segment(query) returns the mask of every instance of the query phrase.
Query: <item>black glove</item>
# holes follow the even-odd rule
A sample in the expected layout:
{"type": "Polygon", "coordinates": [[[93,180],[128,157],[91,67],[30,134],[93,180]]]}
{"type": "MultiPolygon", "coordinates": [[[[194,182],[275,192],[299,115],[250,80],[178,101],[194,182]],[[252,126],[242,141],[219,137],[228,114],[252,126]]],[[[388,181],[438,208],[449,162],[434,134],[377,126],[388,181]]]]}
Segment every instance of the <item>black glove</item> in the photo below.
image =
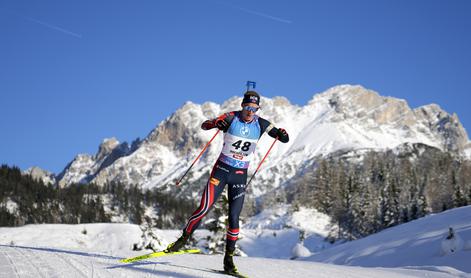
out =
{"type": "Polygon", "coordinates": [[[206,121],[202,123],[201,128],[204,130],[209,130],[215,127],[213,121],[209,120],[206,120],[206,121]]]}
{"type": "Polygon", "coordinates": [[[280,128],[276,131],[278,131],[277,134],[278,139],[282,142],[285,143],[289,141],[289,137],[288,134],[285,129],[281,128],[280,128]]]}
{"type": "Polygon", "coordinates": [[[220,130],[226,132],[229,127],[229,124],[224,120],[217,120],[216,123],[216,127],[220,130]]]}

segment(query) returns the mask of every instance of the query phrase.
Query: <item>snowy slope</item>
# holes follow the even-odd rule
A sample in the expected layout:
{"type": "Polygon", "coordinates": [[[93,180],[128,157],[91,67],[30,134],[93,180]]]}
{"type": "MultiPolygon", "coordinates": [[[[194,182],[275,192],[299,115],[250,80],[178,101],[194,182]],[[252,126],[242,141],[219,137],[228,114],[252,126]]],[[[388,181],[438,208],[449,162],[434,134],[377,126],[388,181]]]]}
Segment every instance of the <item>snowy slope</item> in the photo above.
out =
{"type": "MultiPolygon", "coordinates": [[[[222,255],[183,255],[150,260],[127,265],[117,262],[123,256],[110,256],[88,251],[72,251],[55,248],[40,248],[25,246],[10,247],[0,245],[0,277],[7,277],[138,277],[178,277],[182,278],[199,277],[230,277],[217,272],[222,269],[222,255]]],[[[404,269],[370,268],[339,266],[318,263],[282,260],[237,257],[235,261],[241,272],[252,277],[329,277],[374,278],[378,277],[389,278],[422,277],[438,278],[459,277],[457,273],[451,271],[442,273],[433,271],[404,269]]]]}
{"type": "MultiPolygon", "coordinates": [[[[251,187],[255,196],[261,196],[299,174],[296,170],[316,157],[326,155],[340,150],[371,149],[381,150],[394,148],[403,143],[421,143],[439,148],[446,151],[456,151],[468,155],[465,149],[469,142],[467,134],[456,115],[450,115],[436,104],[411,109],[404,100],[381,96],[377,93],[359,86],[344,85],[334,87],[321,94],[317,94],[304,106],[293,105],[284,97],[262,98],[259,115],[288,130],[291,140],[288,144],[277,143],[251,187]]],[[[58,178],[61,185],[66,185],[72,182],[89,181],[101,184],[111,181],[119,181],[128,184],[138,184],[147,187],[167,187],[180,177],[216,130],[204,131],[200,129],[201,122],[225,112],[240,109],[241,97],[232,97],[221,105],[209,102],[200,105],[188,102],[160,124],[143,140],[130,147],[123,143],[113,141],[108,148],[101,147],[97,155],[80,155],[66,167],[58,178]]],[[[196,165],[188,178],[191,183],[209,172],[220,151],[222,143],[222,135],[218,135],[206,154],[196,165]]],[[[265,134],[261,139],[249,171],[253,171],[262,157],[268,149],[273,140],[265,134]]]]}
{"type": "Polygon", "coordinates": [[[290,205],[283,204],[272,208],[266,209],[246,221],[241,230],[241,238],[238,244],[243,251],[250,256],[275,258],[284,259],[294,258],[293,249],[299,242],[300,236],[304,237],[304,246],[308,248],[311,252],[318,252],[333,245],[325,241],[325,239],[331,231],[336,231],[337,227],[330,224],[330,217],[313,209],[309,209],[301,207],[295,212],[290,205]]]}
{"type": "MultiPolygon", "coordinates": [[[[127,265],[117,262],[122,258],[146,253],[146,251],[135,252],[130,251],[132,244],[139,240],[141,232],[137,226],[126,224],[87,224],[83,225],[30,225],[18,228],[0,228],[0,277],[227,277],[214,271],[222,268],[222,255],[192,255],[170,256],[143,261],[127,265]]],[[[378,268],[343,266],[315,262],[246,257],[236,257],[235,261],[241,271],[251,277],[381,277],[389,278],[398,277],[466,277],[464,273],[451,268],[437,267],[426,269],[388,268],[378,268]]],[[[178,236],[178,231],[157,231],[165,244],[178,236]]]]}
{"type": "Polygon", "coordinates": [[[431,266],[443,266],[452,267],[461,271],[471,273],[471,206],[449,210],[439,214],[429,216],[404,224],[394,227],[358,240],[337,246],[316,254],[307,259],[311,261],[347,265],[370,267],[418,267],[425,269],[431,266]],[[447,235],[448,227],[452,227],[461,238],[464,243],[454,253],[446,254],[442,248],[442,243],[447,235]]]}

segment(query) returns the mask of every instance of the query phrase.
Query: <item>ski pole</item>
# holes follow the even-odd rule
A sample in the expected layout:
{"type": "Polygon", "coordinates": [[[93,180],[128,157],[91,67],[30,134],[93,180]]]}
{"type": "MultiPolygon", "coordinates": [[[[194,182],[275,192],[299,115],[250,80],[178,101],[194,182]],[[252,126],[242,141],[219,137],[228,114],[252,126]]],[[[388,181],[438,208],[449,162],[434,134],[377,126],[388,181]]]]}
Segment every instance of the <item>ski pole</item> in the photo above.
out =
{"type": "Polygon", "coordinates": [[[274,145],[278,139],[278,137],[276,137],[269,149],[259,164],[256,170],[252,176],[251,177],[249,181],[246,186],[247,188],[253,178],[260,168],[262,164],[270,152],[274,145]]]}
{"type": "Polygon", "coordinates": [[[179,180],[176,182],[176,186],[180,186],[179,185],[183,179],[194,165],[196,162],[202,155],[206,150],[210,144],[219,133],[221,131],[218,129],[217,131],[207,144],[205,146],[198,156],[193,162],[191,165],[179,180]]]}

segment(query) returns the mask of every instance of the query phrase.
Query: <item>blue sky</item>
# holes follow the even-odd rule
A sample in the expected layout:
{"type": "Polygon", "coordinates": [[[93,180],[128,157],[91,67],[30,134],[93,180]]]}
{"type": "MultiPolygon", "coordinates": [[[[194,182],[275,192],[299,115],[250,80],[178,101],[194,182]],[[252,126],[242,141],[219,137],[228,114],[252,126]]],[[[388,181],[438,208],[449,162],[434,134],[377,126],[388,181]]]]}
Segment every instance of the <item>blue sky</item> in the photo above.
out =
{"type": "Polygon", "coordinates": [[[68,1],[1,0],[0,5],[0,91],[1,97],[0,120],[0,162],[18,166],[23,169],[36,165],[58,174],[77,153],[95,153],[102,139],[115,136],[121,141],[131,141],[137,137],[143,138],[161,121],[188,100],[198,103],[206,101],[221,102],[244,91],[245,80],[256,80],[260,94],[270,97],[281,95],[287,97],[293,104],[304,105],[315,94],[339,84],[360,84],[381,94],[406,99],[412,108],[435,102],[449,112],[457,114],[467,130],[471,127],[470,93],[471,89],[471,1],[465,0],[330,1],[216,0],[68,1]]]}

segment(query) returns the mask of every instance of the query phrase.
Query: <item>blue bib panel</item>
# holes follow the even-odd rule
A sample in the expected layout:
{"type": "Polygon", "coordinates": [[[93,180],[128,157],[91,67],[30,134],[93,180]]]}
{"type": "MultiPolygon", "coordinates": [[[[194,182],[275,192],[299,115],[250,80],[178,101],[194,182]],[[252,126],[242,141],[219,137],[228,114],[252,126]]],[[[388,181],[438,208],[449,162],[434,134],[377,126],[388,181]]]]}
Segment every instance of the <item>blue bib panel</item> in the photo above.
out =
{"type": "Polygon", "coordinates": [[[261,136],[261,128],[258,120],[258,116],[255,116],[253,120],[249,123],[244,122],[236,114],[228,130],[224,136],[224,144],[219,160],[235,168],[243,168],[245,169],[249,167],[249,163],[256,148],[258,140],[261,136]]]}

